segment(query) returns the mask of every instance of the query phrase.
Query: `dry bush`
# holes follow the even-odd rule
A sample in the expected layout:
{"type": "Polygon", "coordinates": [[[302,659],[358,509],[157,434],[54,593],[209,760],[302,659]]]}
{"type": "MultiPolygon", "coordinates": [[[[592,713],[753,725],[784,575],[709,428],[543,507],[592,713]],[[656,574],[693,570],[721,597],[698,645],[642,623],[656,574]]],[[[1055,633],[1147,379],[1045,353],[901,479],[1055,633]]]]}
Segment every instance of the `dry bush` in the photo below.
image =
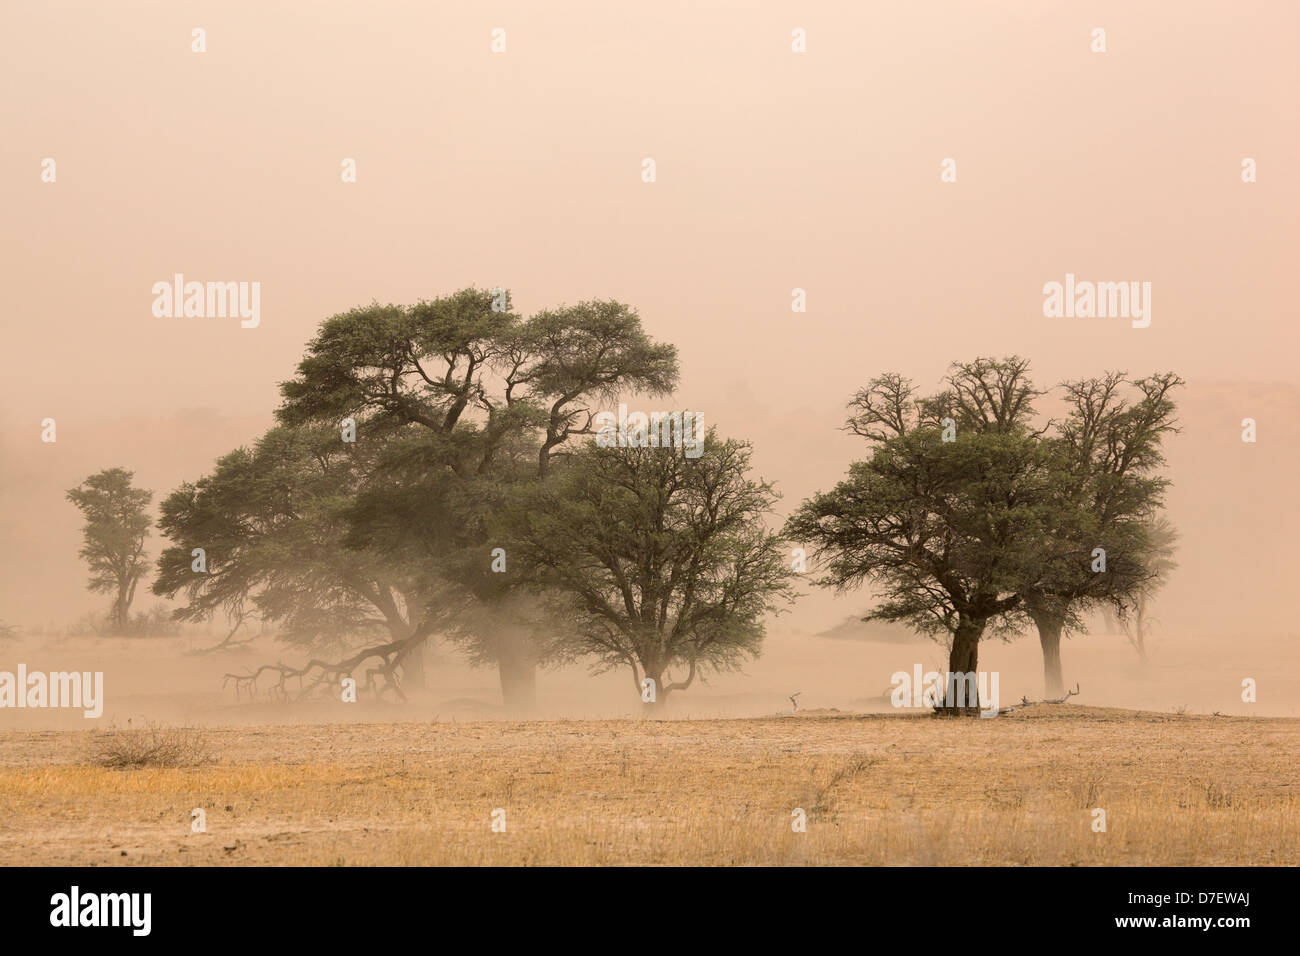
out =
{"type": "Polygon", "coordinates": [[[174,768],[199,766],[213,761],[207,742],[200,730],[189,728],[173,728],[152,724],[141,730],[110,730],[96,739],[91,758],[96,765],[114,769],[137,768],[174,768]]]}

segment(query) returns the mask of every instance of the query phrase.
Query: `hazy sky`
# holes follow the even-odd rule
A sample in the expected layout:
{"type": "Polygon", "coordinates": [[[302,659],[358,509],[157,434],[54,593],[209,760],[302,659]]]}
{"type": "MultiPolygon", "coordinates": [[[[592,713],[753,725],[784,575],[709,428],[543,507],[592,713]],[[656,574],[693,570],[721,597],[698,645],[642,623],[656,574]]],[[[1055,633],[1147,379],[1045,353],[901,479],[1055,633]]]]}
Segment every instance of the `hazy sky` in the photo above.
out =
{"type": "MultiPolygon", "coordinates": [[[[0,11],[0,259],[8,308],[0,363],[0,621],[64,621],[92,605],[76,555],[78,518],[62,493],[92,471],[120,463],[161,496],[267,426],[278,392],[322,318],[370,300],[409,302],[468,286],[508,286],[522,312],[593,297],[615,297],[637,308],[650,335],[678,345],[683,375],[675,405],[700,410],[726,434],[754,440],[756,467],[786,494],[783,510],[836,481],[860,446],[837,430],[851,392],[880,371],[900,370],[930,388],[953,358],[1022,353],[1044,384],[1114,368],[1182,373],[1186,429],[1170,446],[1171,514],[1185,534],[1180,569],[1160,608],[1168,627],[1290,629],[1297,562],[1297,313],[1300,7],[1293,2],[1025,3],[317,3],[7,3],[0,11]],[[261,282],[261,325],[242,330],[237,319],[154,318],[152,284],[179,272],[194,280],[261,282]],[[1135,330],[1126,319],[1044,318],[1042,286],[1069,273],[1086,280],[1151,282],[1151,327],[1135,330]],[[1259,443],[1240,442],[1240,420],[1259,420],[1259,443]],[[42,418],[57,419],[58,443],[40,443],[42,418]],[[807,313],[791,312],[792,288],[807,290],[807,313]],[[1256,160],[1258,183],[1241,182],[1244,157],[1256,160]],[[340,182],[343,159],[356,159],[357,182],[340,182]],[[940,182],[943,159],[956,160],[957,182],[940,182]],[[791,52],[793,29],[806,30],[807,53],[791,52]],[[206,53],[191,52],[193,28],[206,30],[206,53]],[[41,182],[43,159],[56,160],[57,181],[41,182]],[[1090,52],[1096,27],[1106,30],[1106,53],[1090,52]],[[495,27],[505,29],[506,52],[490,51],[495,27]],[[641,181],[645,157],[656,160],[656,182],[641,181]]],[[[794,624],[818,630],[866,604],[814,596],[794,610],[794,624]]]]}

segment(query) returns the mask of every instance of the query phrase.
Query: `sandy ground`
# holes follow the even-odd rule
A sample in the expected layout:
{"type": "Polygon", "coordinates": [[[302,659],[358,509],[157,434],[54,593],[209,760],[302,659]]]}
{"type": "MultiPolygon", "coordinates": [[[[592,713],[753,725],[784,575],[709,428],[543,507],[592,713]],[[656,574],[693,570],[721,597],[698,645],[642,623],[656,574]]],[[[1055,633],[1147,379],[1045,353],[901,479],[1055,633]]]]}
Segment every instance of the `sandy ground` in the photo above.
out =
{"type": "MultiPolygon", "coordinates": [[[[24,638],[0,645],[0,668],[103,670],[106,705],[98,721],[71,710],[0,709],[0,864],[241,864],[1032,863],[1078,865],[1300,863],[1300,687],[1289,677],[1300,668],[1300,641],[1289,635],[1162,635],[1145,667],[1118,635],[1092,634],[1066,642],[1066,676],[1083,690],[1066,705],[1041,705],[993,720],[942,720],[892,709],[882,698],[894,671],[938,667],[942,649],[925,641],[844,640],[778,631],[769,636],[762,659],[670,698],[663,720],[643,720],[626,673],[592,677],[581,666],[541,672],[538,720],[507,720],[493,671],[469,669],[447,647],[433,649],[428,662],[429,689],[408,702],[237,700],[221,675],[295,654],[268,641],[234,653],[194,654],[204,639],[24,638]],[[211,760],[198,766],[109,769],[98,762],[106,744],[149,726],[199,728],[211,760]],[[1256,681],[1257,701],[1242,701],[1241,682],[1256,681]],[[193,832],[194,809],[204,810],[207,832],[193,832]],[[492,832],[492,811],[504,810],[505,832],[492,832]],[[792,716],[788,695],[797,692],[801,711],[792,716]],[[791,829],[802,809],[807,832],[791,829]],[[1102,810],[1107,830],[1093,831],[1102,810]]],[[[983,645],[980,668],[999,672],[1001,704],[1042,697],[1040,654],[1033,639],[983,645]]]]}
{"type": "Polygon", "coordinates": [[[0,864],[176,865],[303,864],[1238,864],[1300,864],[1300,721],[1130,712],[1068,705],[1037,707],[992,720],[819,712],[733,720],[587,720],[366,723],[215,728],[202,732],[213,761],[195,767],[106,769],[95,760],[115,731],[0,731],[0,864]],[[207,832],[193,832],[194,809],[204,810],[207,832]],[[802,809],[807,832],[794,831],[802,809]]]}

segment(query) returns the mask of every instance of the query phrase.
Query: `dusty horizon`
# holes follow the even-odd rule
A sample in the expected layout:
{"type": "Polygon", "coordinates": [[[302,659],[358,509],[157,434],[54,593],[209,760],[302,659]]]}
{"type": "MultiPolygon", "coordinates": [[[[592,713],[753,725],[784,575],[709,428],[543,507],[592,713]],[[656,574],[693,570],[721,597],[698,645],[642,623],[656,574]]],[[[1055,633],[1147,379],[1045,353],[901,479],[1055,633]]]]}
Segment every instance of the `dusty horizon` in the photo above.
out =
{"type": "MultiPolygon", "coordinates": [[[[1084,13],[1062,5],[862,11],[847,3],[797,11],[672,3],[632,12],[575,2],[563,18],[509,2],[486,12],[388,7],[382,32],[366,12],[336,3],[262,17],[253,3],[186,12],[159,5],[124,29],[95,5],[5,10],[9,72],[24,79],[22,95],[4,99],[5,257],[15,298],[0,370],[0,574],[5,582],[0,621],[55,631],[102,607],[76,555],[81,520],[63,493],[93,471],[122,465],[159,500],[265,430],[306,343],[327,316],[373,300],[408,303],[469,285],[509,287],[522,314],[595,296],[627,301],[652,337],[678,346],[682,375],[673,406],[699,409],[724,435],[754,442],[754,471],[778,486],[778,517],[837,481],[864,447],[842,431],[846,400],[875,373],[899,370],[928,388],[953,360],[1015,353],[1028,357],[1040,387],[1112,369],[1182,374],[1181,433],[1168,440],[1169,515],[1182,534],[1178,567],[1155,606],[1167,652],[1183,634],[1261,650],[1296,632],[1288,598],[1300,571],[1298,511],[1288,505],[1300,459],[1299,323],[1291,276],[1299,251],[1296,126],[1275,121],[1300,107],[1300,73],[1290,49],[1300,10],[1266,3],[1244,19],[1213,3],[1183,4],[1175,29],[1159,11],[1103,3],[1084,13]],[[1045,318],[1043,285],[1065,278],[1151,282],[1150,327],[1122,319],[1045,318]],[[179,273],[198,281],[259,281],[261,320],[157,318],[150,287],[179,273]],[[1240,442],[1244,417],[1258,421],[1258,443],[1240,442]],[[1106,53],[1089,50],[1093,26],[1106,28],[1106,53]],[[793,27],[806,30],[806,54],[791,54],[793,27]],[[57,443],[40,442],[45,417],[57,420],[57,443]],[[1242,157],[1258,163],[1258,181],[1242,182],[1242,157]],[[805,290],[807,312],[791,312],[793,289],[805,290]],[[505,29],[505,53],[490,51],[495,27],[505,29]],[[656,160],[656,181],[642,182],[643,158],[656,160]],[[191,52],[193,27],[205,30],[205,51],[191,52]],[[41,181],[44,158],[56,160],[55,182],[41,181]],[[350,158],[357,181],[343,183],[339,168],[350,158]],[[941,181],[945,160],[955,160],[956,182],[941,181]]],[[[868,590],[840,596],[810,586],[774,627],[793,634],[818,634],[871,607],[868,590]]],[[[141,589],[136,608],[165,603],[141,589]]]]}
{"type": "MultiPolygon", "coordinates": [[[[0,876],[0,918],[11,933],[73,929],[192,942],[200,911],[304,943],[363,941],[414,891],[391,866],[574,868],[545,876],[569,913],[596,868],[781,866],[890,867],[870,930],[945,929],[951,939],[1073,902],[1056,921],[1070,939],[1162,928],[1233,933],[1284,921],[1291,894],[1269,869],[1300,865],[1300,635],[1292,600],[1300,577],[1300,297],[1300,3],[1175,2],[744,0],[417,2],[69,2],[0,5],[0,265],[9,299],[0,359],[0,876]],[[611,445],[595,432],[619,406],[683,426],[611,445]],[[380,902],[376,915],[333,919],[320,901],[380,902]],[[971,867],[945,901],[934,890],[938,868],[971,867]]],[[[477,913],[502,898],[516,927],[549,925],[558,897],[476,884],[463,870],[417,893],[477,913]]]]}

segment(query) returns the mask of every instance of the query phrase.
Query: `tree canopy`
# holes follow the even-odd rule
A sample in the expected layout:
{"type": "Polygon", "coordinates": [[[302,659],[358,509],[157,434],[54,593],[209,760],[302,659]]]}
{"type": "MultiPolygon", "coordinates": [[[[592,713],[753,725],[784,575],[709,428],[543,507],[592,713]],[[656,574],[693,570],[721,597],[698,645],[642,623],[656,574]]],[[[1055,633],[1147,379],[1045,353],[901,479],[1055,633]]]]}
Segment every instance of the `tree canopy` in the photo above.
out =
{"type": "Polygon", "coordinates": [[[1121,373],[1064,385],[1070,410],[1062,420],[1037,424],[1035,402],[1044,394],[1030,382],[1028,361],[1015,356],[953,364],[937,393],[922,397],[908,379],[892,373],[875,378],[852,398],[846,428],[869,442],[870,457],[850,466],[849,477],[830,492],[812,497],[789,519],[787,536],[810,543],[827,572],[821,583],[842,589],[870,582],[882,598],[866,618],[899,621],[950,640],[950,673],[973,673],[983,633],[1013,634],[1026,614],[1044,631],[1076,620],[1075,608],[1089,602],[1129,602],[1150,574],[1146,537],[1150,516],[1160,507],[1165,481],[1151,473],[1161,463],[1160,438],[1173,428],[1169,391],[1181,382],[1170,373],[1135,381],[1142,398],[1130,405],[1116,395],[1125,378],[1121,373]]]}
{"type": "Polygon", "coordinates": [[[83,544],[79,552],[90,568],[89,589],[95,592],[104,592],[113,594],[110,622],[117,634],[125,633],[128,627],[130,609],[139,580],[148,567],[144,546],[152,522],[147,512],[153,492],[133,487],[134,472],[116,466],[87,477],[79,486],[68,491],[65,496],[81,511],[86,522],[83,528],[83,544]]]}
{"type": "Polygon", "coordinates": [[[593,658],[601,670],[627,666],[639,695],[645,678],[652,680],[649,701],[661,706],[671,693],[688,688],[700,673],[731,668],[756,655],[764,634],[763,618],[790,598],[792,571],[785,563],[779,537],[762,526],[777,496],[769,484],[749,478],[750,446],[735,440],[722,441],[710,430],[699,457],[689,457],[681,447],[600,447],[592,442],[566,462],[554,481],[539,486],[498,513],[494,527],[527,580],[555,595],[563,617],[574,621],[562,645],[574,655],[593,658]]]}
{"type": "MultiPolygon", "coordinates": [[[[548,655],[547,623],[530,610],[536,602],[516,590],[518,578],[492,573],[489,516],[531,484],[542,483],[579,437],[590,435],[598,404],[627,393],[658,395],[671,391],[677,380],[676,350],[647,337],[634,310],[617,301],[597,300],[541,311],[526,319],[514,313],[506,291],[466,289],[409,306],[372,304],[325,319],[292,378],[281,385],[280,425],[252,450],[227,455],[212,478],[178,489],[165,510],[168,533],[179,543],[160,564],[160,594],[184,589],[192,601],[186,614],[205,615],[220,607],[238,616],[246,601],[305,640],[384,627],[421,642],[436,622],[469,651],[472,661],[497,664],[508,706],[531,707],[534,668],[548,655]],[[216,575],[200,581],[189,576],[188,548],[201,537],[210,544],[216,575]]],[[[396,657],[383,653],[386,674],[396,657]]]]}

